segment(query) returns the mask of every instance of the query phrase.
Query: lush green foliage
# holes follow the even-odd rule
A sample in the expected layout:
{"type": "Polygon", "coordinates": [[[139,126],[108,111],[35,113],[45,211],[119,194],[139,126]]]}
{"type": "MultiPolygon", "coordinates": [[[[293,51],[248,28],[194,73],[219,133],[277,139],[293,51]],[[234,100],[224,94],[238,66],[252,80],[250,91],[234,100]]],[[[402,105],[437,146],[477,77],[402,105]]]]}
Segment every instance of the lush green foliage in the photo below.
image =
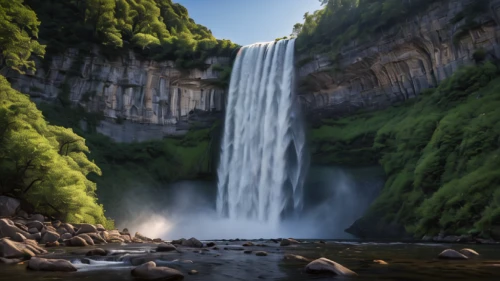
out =
{"type": "Polygon", "coordinates": [[[12,89],[4,77],[0,75],[0,175],[0,193],[12,195],[19,198],[24,198],[34,206],[37,211],[73,222],[101,223],[112,227],[112,221],[105,219],[103,206],[98,204],[95,196],[96,184],[87,178],[90,173],[101,174],[100,169],[92,162],[87,159],[88,149],[83,138],[77,135],[70,129],[47,124],[41,113],[28,97],[12,89]]]}
{"type": "Polygon", "coordinates": [[[116,55],[131,48],[148,58],[159,60],[175,60],[178,67],[183,68],[206,67],[204,62],[208,56],[230,56],[238,46],[228,40],[216,40],[209,29],[194,22],[189,16],[186,8],[169,0],[69,0],[65,1],[53,0],[27,0],[26,2],[34,9],[41,21],[40,36],[42,41],[47,41],[48,51],[54,53],[59,53],[69,47],[76,47],[88,52],[92,44],[102,44],[104,52],[111,55],[116,55]]]}
{"type": "Polygon", "coordinates": [[[404,225],[408,232],[418,235],[435,234],[444,229],[448,234],[459,234],[471,231],[480,231],[487,237],[491,225],[500,225],[500,176],[498,169],[500,162],[500,116],[498,109],[500,105],[500,80],[497,67],[488,61],[484,65],[464,68],[445,81],[437,89],[425,91],[415,100],[402,106],[327,122],[321,127],[313,130],[312,140],[320,161],[328,163],[354,164],[371,163],[377,159],[385,169],[388,179],[382,193],[366,214],[373,222],[381,218],[387,222],[397,222],[404,225]]]}
{"type": "MultiPolygon", "coordinates": [[[[391,27],[405,23],[414,16],[424,11],[432,4],[443,0],[413,0],[409,1],[395,0],[319,0],[324,4],[323,8],[311,14],[305,13],[303,25],[297,23],[293,29],[292,35],[298,34],[296,46],[298,51],[302,53],[316,53],[320,52],[330,53],[333,58],[339,53],[340,48],[356,42],[361,43],[378,38],[384,35],[384,31],[391,27]]],[[[473,20],[477,14],[483,12],[487,5],[487,1],[473,1],[473,3],[455,17],[450,23],[455,24],[464,20],[453,40],[458,40],[478,24],[473,20]]]]}
{"type": "Polygon", "coordinates": [[[0,0],[0,64],[18,71],[22,73],[27,70],[31,71],[35,71],[35,63],[31,58],[31,54],[43,57],[45,51],[45,47],[39,44],[37,40],[39,23],[36,14],[30,9],[23,5],[23,0],[0,0]]]}

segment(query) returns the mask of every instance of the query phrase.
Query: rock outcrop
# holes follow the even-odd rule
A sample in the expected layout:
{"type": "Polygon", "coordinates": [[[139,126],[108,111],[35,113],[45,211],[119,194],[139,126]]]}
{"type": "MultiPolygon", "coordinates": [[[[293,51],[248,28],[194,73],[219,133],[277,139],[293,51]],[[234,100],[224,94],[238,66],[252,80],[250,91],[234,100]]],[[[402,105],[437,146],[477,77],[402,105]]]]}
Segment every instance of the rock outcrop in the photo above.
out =
{"type": "Polygon", "coordinates": [[[230,59],[226,57],[213,57],[206,60],[207,70],[179,70],[172,61],[157,62],[140,58],[131,51],[121,57],[112,59],[103,57],[97,47],[84,53],[72,48],[65,53],[46,58],[44,63],[38,65],[37,72],[33,75],[18,75],[13,70],[3,74],[12,80],[13,87],[37,100],[54,100],[61,94],[67,95],[72,103],[81,105],[89,111],[102,113],[110,122],[104,122],[97,129],[102,133],[122,142],[143,141],[155,138],[160,139],[166,135],[176,135],[187,131],[187,118],[200,112],[219,112],[223,110],[226,102],[225,91],[213,86],[213,82],[218,80],[219,74],[212,66],[217,65],[224,66],[230,64],[230,59]],[[112,120],[121,122],[127,120],[123,127],[112,120]],[[162,126],[141,126],[141,124],[153,124],[162,126]]]}
{"type": "Polygon", "coordinates": [[[439,82],[450,76],[461,66],[474,63],[474,54],[481,50],[491,57],[500,57],[500,47],[498,43],[500,36],[500,0],[483,0],[490,2],[489,11],[476,17],[475,21],[479,23],[478,27],[462,33],[463,20],[451,24],[451,20],[474,0],[450,0],[448,1],[437,1],[424,13],[395,26],[374,37],[378,39],[362,43],[352,42],[341,50],[338,59],[334,61],[324,54],[311,57],[303,55],[296,59],[301,83],[299,90],[300,99],[309,114],[315,117],[324,117],[348,114],[358,109],[382,109],[392,104],[412,98],[418,95],[425,89],[436,86],[439,82]]]}

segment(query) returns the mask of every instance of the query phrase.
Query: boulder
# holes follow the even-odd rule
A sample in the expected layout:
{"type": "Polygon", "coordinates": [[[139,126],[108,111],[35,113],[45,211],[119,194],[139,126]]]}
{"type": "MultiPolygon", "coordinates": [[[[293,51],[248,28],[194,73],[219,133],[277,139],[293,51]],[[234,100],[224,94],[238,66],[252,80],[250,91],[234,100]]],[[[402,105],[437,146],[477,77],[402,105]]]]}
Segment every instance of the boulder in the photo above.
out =
{"type": "Polygon", "coordinates": [[[154,241],[152,242],[157,243],[162,243],[163,242],[161,238],[156,238],[152,240],[154,241]]]}
{"type": "Polygon", "coordinates": [[[15,215],[18,210],[20,206],[20,200],[10,197],[4,196],[0,196],[0,217],[11,217],[15,215]]]}
{"type": "Polygon", "coordinates": [[[135,234],[135,238],[136,237],[144,241],[147,241],[150,242],[154,240],[143,235],[138,232],[136,232],[135,234]]]}
{"type": "Polygon", "coordinates": [[[288,254],[287,253],[284,257],[285,260],[296,261],[306,262],[310,262],[310,260],[304,257],[299,255],[288,254]]]}
{"type": "Polygon", "coordinates": [[[446,236],[440,240],[442,241],[440,242],[453,243],[457,242],[462,238],[459,236],[451,235],[450,236],[446,236]]]}
{"type": "Polygon", "coordinates": [[[65,228],[61,226],[62,227],[57,228],[56,232],[60,235],[62,235],[66,233],[67,233],[69,232],[65,229],[67,228],[65,228]]]}
{"type": "Polygon", "coordinates": [[[145,242],[140,239],[136,237],[134,237],[131,239],[132,243],[143,243],[145,242]]]}
{"type": "Polygon", "coordinates": [[[39,232],[40,231],[36,228],[30,228],[29,230],[28,228],[28,233],[33,234],[35,234],[39,232]]]}
{"type": "Polygon", "coordinates": [[[106,230],[102,224],[96,224],[95,226],[98,231],[105,231],[106,230]]]}
{"type": "Polygon", "coordinates": [[[47,242],[45,245],[46,248],[51,247],[58,247],[60,245],[58,241],[54,241],[56,242],[47,242]]]}
{"type": "Polygon", "coordinates": [[[87,234],[80,234],[75,237],[79,237],[85,240],[85,242],[89,245],[95,245],[95,244],[92,238],[87,234]]]}
{"type": "Polygon", "coordinates": [[[203,243],[202,243],[198,240],[195,238],[193,237],[187,240],[184,240],[181,245],[183,246],[197,248],[201,248],[203,247],[203,243]]]}
{"type": "Polygon", "coordinates": [[[65,224],[60,225],[65,228],[67,232],[73,235],[75,235],[76,231],[75,232],[75,227],[72,225],[68,223],[63,223],[65,224]]]}
{"type": "Polygon", "coordinates": [[[208,242],[207,244],[206,242],[206,247],[214,247],[216,244],[213,242],[208,242]]]}
{"type": "Polygon", "coordinates": [[[289,246],[293,244],[299,244],[299,242],[293,239],[282,239],[280,243],[280,246],[289,246]]]}
{"type": "Polygon", "coordinates": [[[73,237],[70,233],[66,233],[60,236],[60,240],[65,241],[63,240],[71,239],[73,237]]]}
{"type": "Polygon", "coordinates": [[[69,261],[61,259],[49,259],[33,257],[28,263],[28,269],[38,271],[53,271],[70,272],[77,271],[77,270],[69,261]]]}
{"type": "Polygon", "coordinates": [[[177,250],[175,246],[171,244],[167,243],[162,243],[161,245],[160,243],[156,249],[157,252],[164,252],[175,251],[177,250]]]}
{"type": "Polygon", "coordinates": [[[130,233],[128,229],[129,228],[124,228],[121,233],[123,235],[127,234],[130,235],[130,233]]]}
{"type": "Polygon", "coordinates": [[[47,231],[42,235],[42,239],[40,241],[41,244],[45,244],[49,242],[56,242],[60,237],[60,236],[57,232],[47,231]]]}
{"type": "Polygon", "coordinates": [[[250,254],[254,251],[251,250],[244,250],[244,254],[250,254]]]}
{"type": "Polygon", "coordinates": [[[42,222],[38,221],[32,221],[30,222],[29,222],[25,225],[29,228],[27,229],[36,228],[38,231],[39,232],[44,228],[44,224],[42,222]]]}
{"type": "Polygon", "coordinates": [[[56,229],[60,227],[62,223],[60,222],[62,221],[57,220],[56,221],[52,221],[51,223],[54,228],[56,229]]]}
{"type": "Polygon", "coordinates": [[[50,225],[46,225],[42,230],[41,233],[43,234],[48,231],[52,232],[56,232],[57,234],[57,230],[54,227],[50,225]]]}
{"type": "Polygon", "coordinates": [[[110,238],[109,232],[107,231],[103,231],[99,233],[102,238],[107,242],[110,238]]]}
{"type": "Polygon", "coordinates": [[[0,257],[0,264],[12,265],[17,264],[23,261],[22,259],[9,259],[0,257]]]}
{"type": "Polygon", "coordinates": [[[389,264],[385,261],[383,260],[375,260],[372,262],[382,265],[387,265],[389,264]]]}
{"type": "Polygon", "coordinates": [[[253,246],[255,245],[251,242],[247,242],[242,245],[244,247],[253,246]]]}
{"type": "Polygon", "coordinates": [[[151,280],[181,280],[185,277],[180,271],[167,267],[157,267],[155,263],[151,261],[137,267],[131,271],[132,276],[140,279],[151,280]]]}
{"type": "Polygon", "coordinates": [[[95,226],[90,224],[81,224],[77,232],[76,231],[76,235],[88,233],[93,233],[97,232],[97,230],[95,226]]]}
{"type": "Polygon", "coordinates": [[[45,220],[45,217],[43,215],[39,214],[33,214],[33,215],[29,217],[29,220],[42,222],[42,224],[45,220]]]}
{"type": "Polygon", "coordinates": [[[109,243],[123,243],[126,242],[122,239],[124,238],[119,237],[111,237],[110,240],[106,241],[109,243]]]}
{"type": "Polygon", "coordinates": [[[18,232],[12,237],[13,242],[14,241],[19,242],[24,242],[27,238],[23,235],[18,232]]]}
{"type": "Polygon", "coordinates": [[[198,271],[194,270],[191,270],[187,273],[190,275],[194,275],[198,274],[198,271]]]}
{"type": "Polygon", "coordinates": [[[438,258],[443,259],[468,259],[468,257],[452,249],[446,249],[438,255],[438,258]]]}
{"type": "Polygon", "coordinates": [[[92,240],[94,244],[106,244],[106,241],[97,233],[86,233],[88,234],[83,234],[89,236],[92,240]]]}
{"type": "Polygon", "coordinates": [[[87,255],[85,256],[106,256],[107,254],[107,253],[104,249],[98,248],[91,250],[85,254],[87,255]]]}
{"type": "Polygon", "coordinates": [[[315,273],[330,272],[336,275],[343,276],[354,276],[358,275],[356,273],[341,265],[335,262],[325,258],[321,258],[313,261],[306,265],[306,271],[309,273],[315,273]]]}
{"type": "Polygon", "coordinates": [[[176,240],[172,240],[171,244],[176,245],[182,245],[183,242],[187,240],[183,238],[176,240]]]}
{"type": "MultiPolygon", "coordinates": [[[[8,237],[13,238],[17,238],[15,239],[19,240],[19,236],[16,234],[18,233],[29,239],[35,239],[39,236],[35,234],[31,234],[26,231],[20,229],[16,226],[14,222],[8,219],[0,219],[0,238],[8,237]]],[[[21,242],[23,241],[19,241],[17,242],[21,242]]]]}
{"type": "Polygon", "coordinates": [[[132,241],[131,237],[129,236],[131,235],[122,235],[119,237],[123,239],[125,243],[131,243],[132,241]]]}
{"type": "Polygon", "coordinates": [[[75,236],[76,237],[72,237],[72,238],[65,241],[67,246],[76,247],[81,247],[88,246],[86,240],[81,237],[75,236]]]}
{"type": "Polygon", "coordinates": [[[7,238],[2,238],[4,239],[0,239],[0,257],[9,258],[21,258],[23,259],[28,257],[32,257],[38,254],[43,254],[48,252],[37,245],[36,241],[27,239],[23,243],[13,241],[7,238]]]}
{"type": "Polygon", "coordinates": [[[267,252],[263,251],[259,251],[255,252],[255,255],[258,256],[267,256],[268,255],[267,252]]]}
{"type": "Polygon", "coordinates": [[[460,250],[460,253],[468,257],[477,256],[479,256],[479,253],[474,250],[467,248],[465,248],[460,250]]]}
{"type": "Polygon", "coordinates": [[[25,225],[21,223],[17,222],[14,221],[15,226],[21,230],[27,232],[28,232],[28,227],[25,225]]]}

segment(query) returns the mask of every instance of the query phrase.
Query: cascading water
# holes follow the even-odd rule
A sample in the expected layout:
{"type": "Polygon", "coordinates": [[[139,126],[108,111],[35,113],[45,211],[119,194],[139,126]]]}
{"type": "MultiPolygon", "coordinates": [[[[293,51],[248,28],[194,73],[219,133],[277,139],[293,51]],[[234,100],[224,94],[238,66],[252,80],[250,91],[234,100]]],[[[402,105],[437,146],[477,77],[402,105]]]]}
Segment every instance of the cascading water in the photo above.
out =
{"type": "Polygon", "coordinates": [[[259,43],[244,47],[239,51],[233,68],[230,85],[221,155],[218,171],[218,186],[217,209],[219,216],[238,220],[242,219],[266,223],[270,226],[276,226],[285,214],[302,209],[302,188],[305,170],[305,138],[300,118],[300,110],[294,92],[294,40],[282,40],[277,42],[259,43]]]}

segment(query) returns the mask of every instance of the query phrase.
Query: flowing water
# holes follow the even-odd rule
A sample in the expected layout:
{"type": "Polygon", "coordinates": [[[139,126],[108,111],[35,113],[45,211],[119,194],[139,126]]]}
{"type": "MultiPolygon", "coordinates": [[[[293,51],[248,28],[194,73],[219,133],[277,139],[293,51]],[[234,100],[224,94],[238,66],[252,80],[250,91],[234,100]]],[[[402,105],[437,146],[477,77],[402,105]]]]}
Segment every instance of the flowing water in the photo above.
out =
{"type": "Polygon", "coordinates": [[[300,113],[294,93],[294,40],[282,40],[277,42],[259,43],[244,47],[240,50],[236,59],[231,78],[218,177],[217,211],[221,217],[265,223],[268,227],[276,228],[284,216],[302,209],[302,187],[304,179],[304,153],[305,139],[300,118],[300,113]]]}

